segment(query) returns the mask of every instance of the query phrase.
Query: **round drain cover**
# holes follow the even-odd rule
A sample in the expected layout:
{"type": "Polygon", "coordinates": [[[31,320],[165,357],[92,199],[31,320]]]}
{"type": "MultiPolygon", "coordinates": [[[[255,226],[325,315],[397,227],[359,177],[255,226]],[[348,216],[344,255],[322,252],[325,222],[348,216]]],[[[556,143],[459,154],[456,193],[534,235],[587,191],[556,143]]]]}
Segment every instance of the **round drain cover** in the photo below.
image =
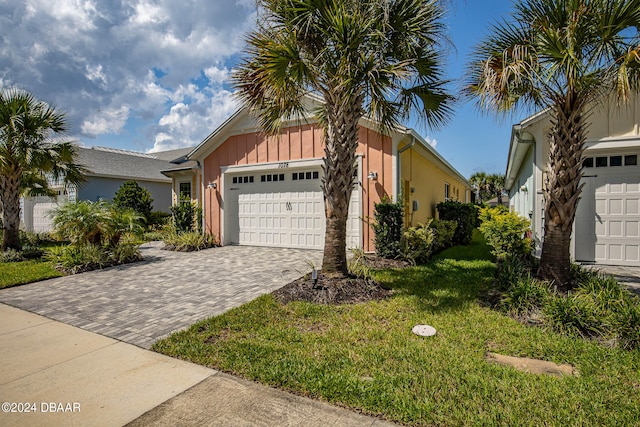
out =
{"type": "Polygon", "coordinates": [[[433,327],[429,325],[417,325],[413,327],[412,332],[417,335],[422,336],[434,336],[436,333],[436,329],[433,327]]]}

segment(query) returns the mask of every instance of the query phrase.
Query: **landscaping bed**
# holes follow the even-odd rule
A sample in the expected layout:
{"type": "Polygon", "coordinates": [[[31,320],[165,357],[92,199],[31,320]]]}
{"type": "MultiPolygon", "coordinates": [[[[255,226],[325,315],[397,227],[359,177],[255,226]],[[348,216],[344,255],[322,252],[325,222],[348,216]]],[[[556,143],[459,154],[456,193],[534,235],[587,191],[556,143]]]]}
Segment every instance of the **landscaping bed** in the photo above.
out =
{"type": "Polygon", "coordinates": [[[448,249],[424,266],[379,271],[373,275],[378,283],[394,290],[390,297],[358,304],[326,305],[298,301],[282,304],[272,295],[265,295],[243,306],[199,323],[156,343],[153,348],[159,352],[237,375],[298,394],[322,400],[406,425],[464,426],[469,425],[634,425],[640,417],[638,394],[640,390],[640,352],[607,347],[581,338],[525,325],[482,304],[478,296],[492,285],[495,266],[488,249],[476,234],[473,245],[448,249]],[[487,361],[489,352],[507,356],[532,358],[574,367],[577,375],[559,377],[524,372],[487,361]],[[437,335],[429,338],[416,336],[410,332],[416,324],[428,324],[436,327],[437,335]]]}

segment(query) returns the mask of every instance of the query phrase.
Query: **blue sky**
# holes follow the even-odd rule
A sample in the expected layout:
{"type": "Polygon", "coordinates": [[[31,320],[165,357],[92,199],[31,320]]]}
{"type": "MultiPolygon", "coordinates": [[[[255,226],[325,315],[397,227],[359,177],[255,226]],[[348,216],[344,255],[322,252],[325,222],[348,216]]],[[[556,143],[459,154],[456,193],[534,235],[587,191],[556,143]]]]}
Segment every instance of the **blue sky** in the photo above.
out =
{"type": "MultiPolygon", "coordinates": [[[[178,0],[5,0],[0,3],[0,87],[19,86],[67,113],[72,135],[86,146],[98,145],[142,151],[155,151],[196,145],[237,108],[227,78],[243,48],[242,36],[255,22],[253,0],[192,0],[188,3],[178,0]]],[[[504,173],[511,125],[524,117],[514,116],[500,119],[478,112],[472,104],[458,103],[454,117],[446,127],[436,131],[419,127],[415,122],[407,123],[435,145],[437,150],[466,177],[477,171],[504,173]]],[[[449,13],[446,19],[453,45],[447,66],[447,77],[453,80],[452,89],[458,90],[472,47],[487,34],[490,24],[511,11],[511,0],[474,1],[470,0],[451,0],[449,13]]]]}

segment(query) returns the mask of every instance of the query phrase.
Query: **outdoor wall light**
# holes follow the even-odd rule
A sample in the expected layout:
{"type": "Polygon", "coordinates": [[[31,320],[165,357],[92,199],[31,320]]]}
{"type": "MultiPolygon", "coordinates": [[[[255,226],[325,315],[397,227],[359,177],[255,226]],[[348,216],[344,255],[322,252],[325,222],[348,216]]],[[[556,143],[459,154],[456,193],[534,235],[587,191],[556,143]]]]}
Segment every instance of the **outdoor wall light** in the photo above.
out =
{"type": "Polygon", "coordinates": [[[213,182],[209,182],[207,186],[207,188],[212,189],[216,189],[217,187],[217,183],[213,182]]]}
{"type": "Polygon", "coordinates": [[[370,180],[377,180],[378,176],[377,172],[372,171],[368,173],[367,178],[370,180]]]}
{"type": "Polygon", "coordinates": [[[527,186],[526,185],[522,185],[520,188],[520,191],[524,192],[528,192],[527,186]]]}

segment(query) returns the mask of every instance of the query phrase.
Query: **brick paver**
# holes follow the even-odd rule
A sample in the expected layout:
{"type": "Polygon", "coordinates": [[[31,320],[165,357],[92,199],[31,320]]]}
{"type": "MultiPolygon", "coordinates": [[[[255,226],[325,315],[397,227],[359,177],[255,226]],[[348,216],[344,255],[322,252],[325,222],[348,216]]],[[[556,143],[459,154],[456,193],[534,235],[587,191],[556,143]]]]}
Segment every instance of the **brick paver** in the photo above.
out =
{"type": "Polygon", "coordinates": [[[306,250],[262,247],[228,246],[189,253],[182,253],[159,250],[160,242],[142,245],[143,262],[49,280],[11,288],[0,290],[0,301],[71,325],[148,349],[156,340],[204,318],[219,314],[281,287],[311,270],[311,265],[320,266],[323,252],[306,250]]]}

